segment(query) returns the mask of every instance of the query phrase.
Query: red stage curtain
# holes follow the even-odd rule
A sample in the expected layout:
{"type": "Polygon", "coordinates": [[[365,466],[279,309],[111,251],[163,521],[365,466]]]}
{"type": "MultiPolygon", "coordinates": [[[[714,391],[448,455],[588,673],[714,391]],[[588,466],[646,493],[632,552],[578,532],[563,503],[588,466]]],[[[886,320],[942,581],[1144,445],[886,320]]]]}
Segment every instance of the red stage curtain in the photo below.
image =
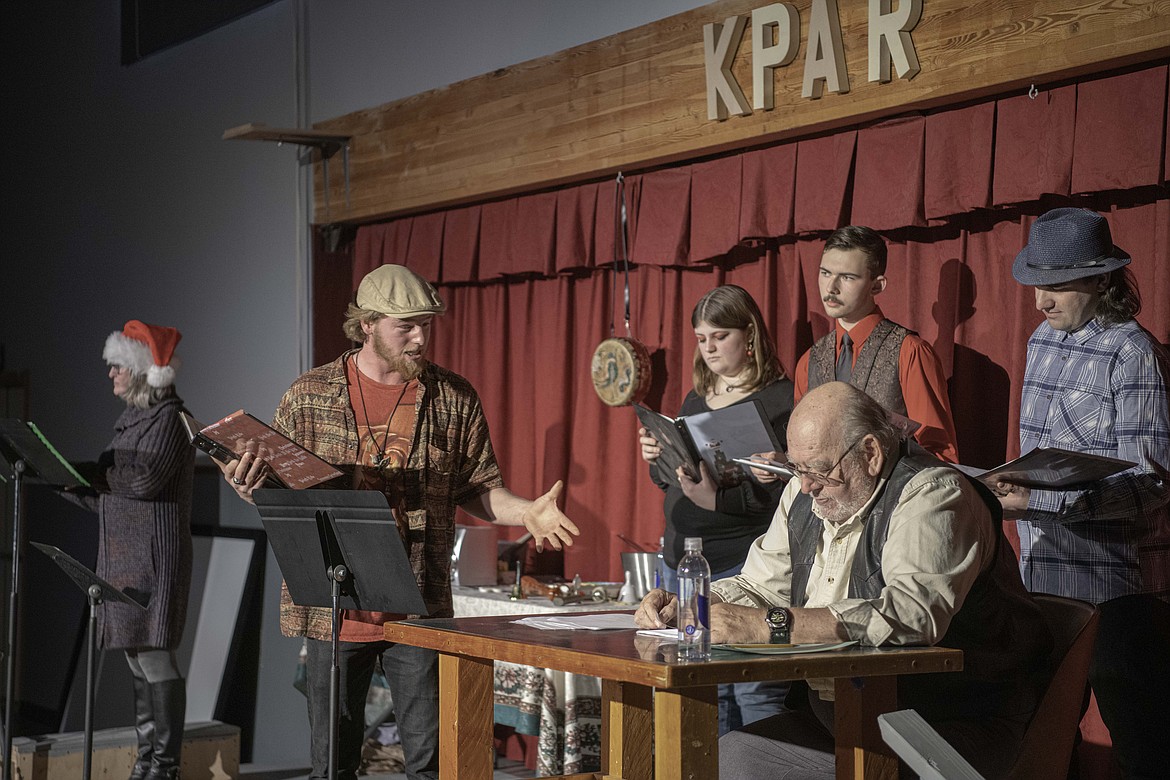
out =
{"type": "MultiPolygon", "coordinates": [[[[1170,340],[1170,200],[1164,185],[1167,142],[1167,66],[1159,66],[1048,90],[893,121],[628,177],[625,182],[630,237],[632,334],[651,350],[654,372],[647,404],[673,414],[690,386],[694,341],[688,316],[695,301],[716,284],[738,283],[753,293],[763,310],[786,372],[830,325],[818,302],[816,276],[825,233],[844,223],[872,224],[885,234],[890,247],[889,287],[879,300],[887,315],[917,331],[936,348],[949,378],[962,459],[974,465],[991,466],[1017,454],[1018,397],[1027,337],[1039,322],[1030,291],[1013,282],[1009,269],[1034,217],[1053,206],[1071,204],[1097,209],[1109,217],[1117,243],[1129,250],[1146,305],[1139,319],[1162,341],[1170,340]]],[[[605,407],[591,389],[588,366],[595,346],[612,332],[625,336],[620,244],[615,239],[614,179],[360,227],[354,249],[354,283],[380,262],[401,262],[438,281],[451,309],[436,330],[435,358],[474,381],[483,398],[506,478],[517,493],[534,496],[559,479],[566,479],[566,508],[584,529],[581,541],[566,557],[566,575],[618,579],[619,533],[649,544],[661,534],[661,498],[638,455],[631,410],[605,407]]]]}
{"type": "MultiPolygon", "coordinates": [[[[890,247],[889,285],[878,301],[887,315],[920,333],[938,352],[948,377],[962,460],[971,465],[990,467],[1018,454],[1018,403],[1027,338],[1040,322],[1030,290],[1015,283],[1009,269],[1036,216],[1055,206],[1076,205],[1098,210],[1110,219],[1115,241],[1135,257],[1132,267],[1146,305],[1138,319],[1164,343],[1170,339],[1170,142],[1166,64],[1025,95],[1017,95],[627,177],[625,184],[631,259],[631,331],[652,353],[653,380],[646,404],[673,415],[690,387],[694,340],[689,314],[697,298],[716,285],[735,282],[753,293],[761,307],[784,369],[790,372],[803,352],[831,327],[819,303],[816,277],[826,232],[846,223],[869,224],[883,232],[890,247]]],[[[404,263],[437,282],[450,308],[435,330],[434,359],[469,378],[480,391],[506,481],[517,494],[533,497],[565,479],[564,509],[582,528],[581,538],[565,555],[565,575],[620,580],[620,534],[650,546],[662,533],[662,499],[639,456],[632,410],[602,405],[590,383],[590,360],[597,344],[612,333],[625,336],[620,242],[615,240],[615,179],[359,227],[353,253],[353,284],[381,262],[404,263]]],[[[1089,742],[1108,743],[1099,721],[1085,730],[1089,742]]]]}

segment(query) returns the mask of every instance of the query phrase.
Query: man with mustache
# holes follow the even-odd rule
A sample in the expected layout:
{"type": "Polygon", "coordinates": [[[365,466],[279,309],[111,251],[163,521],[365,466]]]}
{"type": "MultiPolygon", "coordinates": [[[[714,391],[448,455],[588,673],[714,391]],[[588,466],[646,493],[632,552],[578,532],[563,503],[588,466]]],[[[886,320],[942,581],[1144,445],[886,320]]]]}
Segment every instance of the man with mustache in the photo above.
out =
{"type": "MultiPolygon", "coordinates": [[[[431,284],[403,266],[386,264],[365,275],[346,314],[345,333],[361,347],[304,374],[287,391],[274,416],[273,427],[349,475],[328,486],[380,490],[387,498],[431,617],[453,616],[450,574],[457,507],[483,520],[503,525],[524,525],[534,536],[537,547],[571,545],[578,529],[557,507],[561,481],[534,502],[514,495],[503,484],[479,397],[466,379],[425,359],[434,319],[447,308],[431,284]]],[[[379,657],[391,692],[409,778],[438,778],[438,665],[435,651],[383,641],[383,623],[408,616],[344,610],[341,626],[337,778],[352,780],[358,770],[364,731],[364,706],[374,667],[379,657]]],[[[330,731],[331,609],[295,605],[282,588],[281,629],[286,636],[306,636],[312,778],[328,777],[330,731]]],[[[222,467],[227,481],[247,501],[270,467],[250,452],[222,467]]]]}
{"type": "Polygon", "coordinates": [[[796,401],[813,388],[832,380],[845,381],[863,390],[889,410],[920,424],[913,436],[924,449],[949,462],[958,462],[956,438],[943,368],[929,344],[912,331],[884,317],[874,298],[886,288],[887,246],[874,230],[863,226],[845,226],[833,232],[825,243],[817,284],[826,315],[835,323],[834,330],[817,341],[799,360],[794,375],[796,401]]]}
{"type": "MultiPolygon", "coordinates": [[[[1051,638],[1036,604],[1023,587],[1013,551],[1003,534],[996,498],[984,487],[926,453],[911,454],[882,407],[862,391],[838,381],[813,389],[795,408],[787,429],[791,478],[768,531],[752,544],[741,574],[712,583],[710,614],[712,643],[813,643],[855,640],[864,646],[944,645],[965,651],[962,672],[903,676],[898,683],[899,707],[913,708],[988,779],[1002,777],[1013,762],[1041,690],[1051,638]]],[[[833,680],[794,682],[786,704],[793,709],[726,734],[719,741],[720,776],[740,780],[834,777],[833,680]]],[[[635,617],[641,627],[662,628],[676,620],[678,598],[656,589],[645,597],[635,617]]]]}

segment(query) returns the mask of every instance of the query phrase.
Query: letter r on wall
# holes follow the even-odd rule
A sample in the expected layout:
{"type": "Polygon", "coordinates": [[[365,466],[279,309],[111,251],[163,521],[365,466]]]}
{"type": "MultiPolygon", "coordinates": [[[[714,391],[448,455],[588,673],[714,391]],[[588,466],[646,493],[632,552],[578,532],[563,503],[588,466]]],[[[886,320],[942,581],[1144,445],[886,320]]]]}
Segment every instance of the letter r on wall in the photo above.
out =
{"type": "Polygon", "coordinates": [[[910,80],[921,70],[910,32],[920,20],[922,11],[922,0],[899,0],[898,11],[890,13],[891,0],[869,0],[868,63],[868,81],[886,83],[891,80],[890,67],[892,59],[898,77],[910,80]]]}

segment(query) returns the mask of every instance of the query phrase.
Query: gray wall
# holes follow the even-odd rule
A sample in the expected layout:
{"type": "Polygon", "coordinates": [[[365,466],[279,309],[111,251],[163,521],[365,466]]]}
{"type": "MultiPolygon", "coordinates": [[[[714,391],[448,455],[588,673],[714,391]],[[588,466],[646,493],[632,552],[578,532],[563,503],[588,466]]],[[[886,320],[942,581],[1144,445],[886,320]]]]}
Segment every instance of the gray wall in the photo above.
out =
{"type": "MultiPolygon", "coordinates": [[[[241,407],[267,418],[292,379],[308,365],[306,231],[295,148],[219,140],[224,130],[250,121],[291,128],[301,115],[314,122],[377,105],[586,42],[705,4],[700,0],[284,0],[127,68],[119,65],[120,5],[116,0],[16,0],[5,4],[0,46],[7,100],[3,114],[3,248],[0,257],[0,338],[7,370],[32,370],[31,416],[69,458],[90,460],[106,443],[121,403],[112,396],[100,353],[105,336],[132,318],[176,326],[184,332],[179,390],[196,416],[209,421],[241,407]],[[298,57],[298,18],[306,22],[307,37],[298,57]]],[[[255,754],[256,763],[307,764],[307,725],[302,698],[290,685],[299,643],[277,632],[278,569],[270,556],[255,754]]],[[[220,523],[257,527],[254,510],[221,491],[220,523]]]]}

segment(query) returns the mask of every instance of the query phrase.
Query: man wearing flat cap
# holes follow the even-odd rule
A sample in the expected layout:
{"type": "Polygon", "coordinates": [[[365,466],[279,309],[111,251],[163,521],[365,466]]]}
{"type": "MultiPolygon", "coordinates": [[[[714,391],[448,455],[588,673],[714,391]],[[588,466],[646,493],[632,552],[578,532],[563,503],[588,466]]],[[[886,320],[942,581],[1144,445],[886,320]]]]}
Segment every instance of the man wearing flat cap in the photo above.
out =
{"type": "Polygon", "coordinates": [[[1022,577],[1029,590],[1076,598],[1097,604],[1102,614],[1089,678],[1125,778],[1166,777],[1170,770],[1170,489],[1170,399],[1167,392],[1170,358],[1155,338],[1134,320],[1142,303],[1126,267],[1131,256],[1114,245],[1106,218],[1085,209],[1059,208],[1038,217],[1012,268],[1016,280],[1035,289],[1036,308],[1046,317],[1029,339],[1020,413],[1021,453],[1040,447],[1053,447],[1132,461],[1134,468],[1073,490],[1041,490],[999,483],[1005,517],[1018,517],[1022,577]]]}
{"type": "MultiPolygon", "coordinates": [[[[362,346],[300,376],[286,393],[275,414],[273,427],[346,473],[352,488],[380,490],[386,495],[431,617],[453,616],[450,574],[457,508],[499,525],[525,525],[539,547],[570,545],[578,529],[556,506],[562,482],[533,502],[515,495],[504,486],[479,398],[468,380],[425,359],[433,322],[447,308],[433,286],[406,267],[387,264],[372,271],[362,280],[344,325],[345,334],[362,346]]],[[[379,657],[392,695],[409,778],[438,778],[438,665],[435,651],[383,641],[383,623],[407,616],[344,610],[341,626],[337,778],[355,778],[364,736],[364,706],[375,662],[379,657]]],[[[329,776],[331,634],[330,609],[295,605],[282,589],[281,626],[283,634],[308,638],[308,702],[311,733],[311,779],[329,776]]],[[[264,479],[269,466],[248,452],[224,467],[225,479],[247,500],[264,479]]]]}

